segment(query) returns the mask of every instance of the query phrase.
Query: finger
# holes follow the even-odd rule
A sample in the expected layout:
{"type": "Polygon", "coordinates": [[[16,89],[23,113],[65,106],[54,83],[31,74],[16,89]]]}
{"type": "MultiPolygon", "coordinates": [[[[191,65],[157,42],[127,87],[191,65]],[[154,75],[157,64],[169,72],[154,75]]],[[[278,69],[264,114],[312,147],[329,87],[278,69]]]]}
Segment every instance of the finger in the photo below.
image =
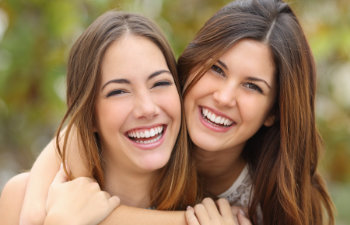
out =
{"type": "Polygon", "coordinates": [[[218,200],[217,199],[217,204],[221,215],[226,218],[232,220],[233,218],[233,214],[231,210],[231,207],[228,201],[227,200],[227,199],[222,198],[218,200]]]}
{"type": "Polygon", "coordinates": [[[186,221],[188,225],[200,225],[197,219],[197,218],[194,213],[194,209],[192,207],[188,206],[186,211],[185,213],[186,221]]]}
{"type": "Polygon", "coordinates": [[[63,168],[62,163],[60,167],[60,168],[55,177],[53,181],[52,180],[52,184],[57,184],[66,182],[67,180],[68,179],[66,174],[63,168]]]}
{"type": "Polygon", "coordinates": [[[231,206],[231,210],[234,220],[235,224],[239,224],[238,217],[239,210],[241,210],[241,208],[236,206],[231,206]]]}
{"type": "Polygon", "coordinates": [[[231,211],[233,215],[233,216],[237,216],[239,211],[241,208],[237,206],[231,206],[231,211]]]}
{"type": "Polygon", "coordinates": [[[251,221],[246,217],[244,212],[241,208],[241,211],[240,209],[237,216],[239,224],[240,225],[252,225],[251,221]]]}
{"type": "Polygon", "coordinates": [[[120,205],[120,198],[116,196],[113,196],[108,199],[109,208],[110,206],[110,211],[111,211],[116,208],[116,207],[120,205]]]}
{"type": "Polygon", "coordinates": [[[198,204],[194,206],[194,208],[195,214],[200,224],[204,225],[205,224],[210,224],[210,218],[206,209],[204,205],[202,204],[198,204]]]}
{"type": "Polygon", "coordinates": [[[214,201],[210,198],[205,198],[202,202],[202,203],[205,207],[209,216],[210,219],[215,219],[215,220],[220,218],[220,214],[216,205],[214,201]]]}

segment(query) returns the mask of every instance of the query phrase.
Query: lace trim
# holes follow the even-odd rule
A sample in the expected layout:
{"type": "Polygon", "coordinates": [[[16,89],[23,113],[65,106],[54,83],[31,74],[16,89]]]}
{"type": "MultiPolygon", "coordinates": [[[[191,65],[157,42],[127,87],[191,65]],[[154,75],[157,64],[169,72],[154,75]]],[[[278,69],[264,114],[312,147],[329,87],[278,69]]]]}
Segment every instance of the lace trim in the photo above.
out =
{"type": "Polygon", "coordinates": [[[248,207],[249,203],[252,186],[252,182],[249,173],[249,168],[247,164],[243,169],[239,176],[231,186],[229,189],[217,196],[220,198],[225,198],[229,201],[231,205],[241,206],[244,207],[248,207]]]}

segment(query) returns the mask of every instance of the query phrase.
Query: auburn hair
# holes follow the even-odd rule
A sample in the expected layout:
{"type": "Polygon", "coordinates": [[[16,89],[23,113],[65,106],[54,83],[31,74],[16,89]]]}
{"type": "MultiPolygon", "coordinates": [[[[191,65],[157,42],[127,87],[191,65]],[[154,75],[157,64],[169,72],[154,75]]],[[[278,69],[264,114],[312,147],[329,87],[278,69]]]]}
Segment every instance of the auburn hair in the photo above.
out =
{"type": "Polygon", "coordinates": [[[178,69],[184,96],[220,57],[224,53],[236,43],[243,39],[255,40],[266,44],[272,53],[276,69],[277,95],[273,112],[276,119],[272,127],[261,127],[253,137],[248,140],[242,153],[244,158],[250,166],[254,192],[249,205],[249,216],[254,224],[258,224],[257,209],[261,206],[263,217],[263,224],[274,225],[280,224],[287,225],[317,225],[326,223],[334,225],[333,205],[323,180],[317,170],[318,161],[321,148],[321,140],[316,128],[315,109],[316,75],[315,65],[312,53],[301,26],[289,5],[280,0],[239,0],[228,4],[208,20],[185,50],[178,60],[178,69]]]}
{"type": "MultiPolygon", "coordinates": [[[[168,67],[172,74],[179,93],[180,93],[180,86],[176,66],[176,62],[172,50],[164,36],[156,25],[150,20],[140,15],[115,11],[110,11],[105,13],[95,20],[81,35],[73,45],[69,55],[67,74],[67,101],[68,109],[60,125],[56,135],[56,145],[66,170],[67,148],[67,143],[69,135],[73,135],[72,128],[76,129],[77,137],[81,145],[80,153],[85,160],[91,176],[95,178],[102,188],[104,187],[104,174],[98,139],[94,131],[95,117],[94,111],[97,93],[101,80],[101,64],[106,51],[111,44],[119,39],[126,33],[146,38],[151,41],[160,49],[164,56],[168,67]],[[66,131],[63,136],[62,128],[66,121],[68,122],[66,131]],[[62,146],[61,144],[60,137],[64,138],[62,146]]],[[[151,196],[151,205],[159,209],[182,209],[189,205],[194,204],[197,198],[197,181],[195,169],[188,148],[186,128],[182,110],[182,119],[179,134],[169,161],[166,166],[160,169],[160,175],[154,182],[154,187],[151,196]]],[[[181,106],[183,105],[181,96],[181,106]]]]}

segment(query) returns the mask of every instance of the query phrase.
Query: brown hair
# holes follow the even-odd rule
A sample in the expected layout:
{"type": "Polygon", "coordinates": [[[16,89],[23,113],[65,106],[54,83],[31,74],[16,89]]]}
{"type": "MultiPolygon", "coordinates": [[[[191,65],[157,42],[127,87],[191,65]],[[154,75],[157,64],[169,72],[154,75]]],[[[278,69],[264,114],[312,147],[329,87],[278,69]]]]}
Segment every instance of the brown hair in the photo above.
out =
{"type": "Polygon", "coordinates": [[[218,59],[221,55],[241,39],[251,39],[262,42],[269,46],[274,58],[278,90],[275,105],[273,110],[276,120],[272,127],[263,127],[248,141],[242,154],[250,166],[253,183],[254,195],[251,200],[249,210],[249,215],[254,224],[258,224],[257,209],[261,205],[263,216],[263,223],[271,225],[275,224],[294,225],[317,225],[322,224],[326,221],[324,211],[328,214],[328,224],[334,224],[333,205],[326,188],[323,180],[317,171],[317,167],[321,145],[321,140],[316,128],[315,111],[316,74],[313,56],[303,31],[293,11],[287,4],[280,0],[242,0],[228,4],[207,21],[195,38],[187,47],[178,60],[178,69],[185,96],[188,91],[218,59]],[[190,74],[195,71],[195,77],[188,80],[190,74]]]}
{"type": "MultiPolygon", "coordinates": [[[[105,53],[109,46],[123,35],[127,33],[147,38],[151,41],[162,51],[180,94],[180,87],[176,67],[176,62],[172,51],[164,36],[156,25],[148,19],[140,15],[113,11],[109,11],[98,18],[92,23],[78,39],[72,47],[68,63],[67,80],[67,99],[68,109],[57,132],[57,139],[56,144],[64,164],[64,168],[66,168],[67,148],[67,140],[71,131],[73,126],[77,129],[78,140],[82,143],[81,153],[91,174],[103,188],[104,182],[104,175],[102,162],[100,156],[99,144],[95,136],[94,131],[95,116],[94,113],[95,101],[100,84],[101,64],[105,53]],[[69,119],[64,137],[63,148],[59,145],[63,124],[69,119]]],[[[195,170],[188,149],[186,127],[182,118],[179,135],[173,150],[169,161],[166,166],[161,169],[160,175],[154,183],[154,190],[151,194],[151,204],[159,209],[175,209],[182,208],[195,202],[197,193],[197,182],[195,170]]]]}

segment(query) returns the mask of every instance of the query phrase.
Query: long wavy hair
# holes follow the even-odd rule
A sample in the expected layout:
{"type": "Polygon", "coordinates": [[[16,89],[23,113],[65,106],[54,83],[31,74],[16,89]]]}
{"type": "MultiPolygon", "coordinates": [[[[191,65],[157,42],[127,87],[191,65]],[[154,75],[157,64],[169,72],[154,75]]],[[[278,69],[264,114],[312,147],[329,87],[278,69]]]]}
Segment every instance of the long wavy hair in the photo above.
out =
{"type": "Polygon", "coordinates": [[[321,140],[316,128],[315,113],[316,72],[313,56],[301,26],[289,5],[280,0],[241,0],[228,4],[207,21],[191,43],[187,47],[178,60],[178,70],[184,95],[188,92],[219,57],[241,39],[252,39],[266,44],[272,52],[276,68],[277,92],[276,102],[272,112],[277,119],[271,127],[261,127],[255,135],[248,140],[242,153],[244,158],[250,166],[254,192],[249,207],[249,215],[254,224],[258,224],[257,209],[261,205],[264,224],[273,225],[319,225],[328,220],[328,224],[334,224],[333,205],[328,193],[324,182],[317,170],[318,161],[321,148],[321,140]],[[192,71],[198,71],[193,79],[187,80],[192,71]]]}
{"type": "MultiPolygon", "coordinates": [[[[67,149],[68,136],[73,135],[72,128],[75,128],[81,146],[80,153],[85,161],[91,176],[95,178],[103,189],[104,181],[103,161],[101,157],[98,140],[94,132],[95,116],[95,105],[97,93],[101,80],[101,65],[105,52],[111,44],[121,38],[124,34],[128,33],[146,38],[151,41],[160,49],[164,56],[170,71],[172,74],[179,93],[180,93],[180,88],[175,59],[172,51],[166,39],[157,26],[150,20],[142,16],[135,14],[113,11],[109,11],[97,18],[80,36],[72,47],[68,61],[67,78],[67,101],[68,109],[61,123],[56,135],[56,146],[66,169],[67,149]],[[64,135],[61,130],[67,121],[67,128],[64,135]],[[63,140],[59,139],[63,136],[63,140]]],[[[193,204],[197,198],[197,181],[195,169],[188,148],[186,127],[183,119],[182,120],[179,134],[169,161],[166,166],[161,169],[160,175],[154,182],[153,192],[151,194],[151,205],[156,206],[157,209],[183,209],[185,206],[193,204]]],[[[182,119],[185,117],[182,110],[182,119]]],[[[183,105],[181,97],[181,105],[183,105]]]]}

